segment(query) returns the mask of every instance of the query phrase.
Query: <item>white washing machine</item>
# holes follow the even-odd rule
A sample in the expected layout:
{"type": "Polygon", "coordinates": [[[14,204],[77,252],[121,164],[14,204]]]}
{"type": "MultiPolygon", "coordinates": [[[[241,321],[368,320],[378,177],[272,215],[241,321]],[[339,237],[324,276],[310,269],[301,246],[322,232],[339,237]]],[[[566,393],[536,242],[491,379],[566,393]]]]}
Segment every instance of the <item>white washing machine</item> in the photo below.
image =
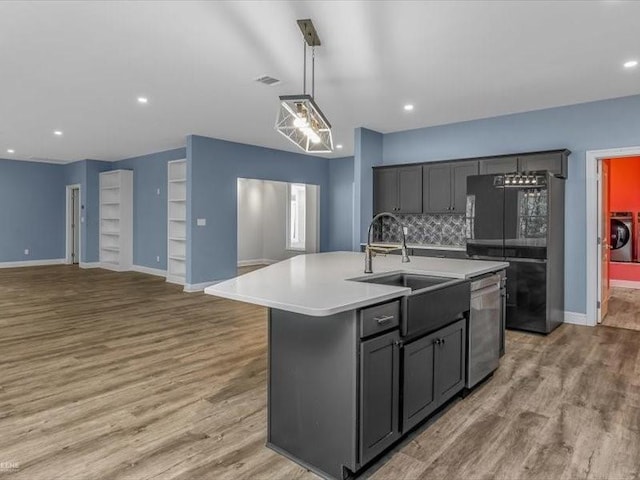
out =
{"type": "Polygon", "coordinates": [[[611,253],[610,260],[617,262],[633,262],[633,216],[631,212],[612,212],[610,219],[610,229],[611,227],[610,238],[611,253]]]}

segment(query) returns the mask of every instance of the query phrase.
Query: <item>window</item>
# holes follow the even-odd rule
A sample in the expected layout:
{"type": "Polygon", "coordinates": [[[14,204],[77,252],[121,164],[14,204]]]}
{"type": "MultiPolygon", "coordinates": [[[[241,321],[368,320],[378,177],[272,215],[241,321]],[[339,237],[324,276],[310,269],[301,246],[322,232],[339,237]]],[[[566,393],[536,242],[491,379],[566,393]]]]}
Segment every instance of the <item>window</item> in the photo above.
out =
{"type": "Polygon", "coordinates": [[[287,234],[287,249],[294,250],[305,250],[306,210],[306,186],[303,184],[288,184],[287,234]]]}

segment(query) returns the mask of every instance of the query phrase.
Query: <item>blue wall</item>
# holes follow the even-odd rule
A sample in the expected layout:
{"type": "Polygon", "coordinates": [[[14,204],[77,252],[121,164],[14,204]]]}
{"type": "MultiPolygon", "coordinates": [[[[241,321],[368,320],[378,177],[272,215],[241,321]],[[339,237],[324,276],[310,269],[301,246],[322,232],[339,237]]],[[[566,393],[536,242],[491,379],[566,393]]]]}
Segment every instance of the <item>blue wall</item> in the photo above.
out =
{"type": "Polygon", "coordinates": [[[187,141],[187,218],[189,222],[187,229],[187,284],[195,284],[230,278],[236,275],[237,263],[237,178],[241,177],[288,182],[296,182],[319,185],[321,198],[320,205],[320,250],[327,250],[329,243],[329,216],[323,213],[329,211],[328,193],[329,189],[329,160],[322,158],[270,149],[199,136],[188,136],[187,141]],[[206,218],[207,224],[201,227],[196,226],[196,218],[206,218]]]}
{"type": "MultiPolygon", "coordinates": [[[[383,164],[407,163],[553,149],[566,147],[572,151],[569,161],[569,176],[566,187],[566,235],[565,254],[566,258],[565,295],[566,310],[582,313],[586,313],[586,209],[585,151],[640,145],[640,96],[628,97],[543,110],[382,135],[382,159],[383,164]]],[[[361,227],[370,216],[373,198],[365,194],[359,207],[362,215],[361,227]]],[[[364,163],[361,168],[370,171],[370,165],[364,163]]],[[[356,181],[358,174],[363,175],[356,164],[356,181]]]]}
{"type": "Polygon", "coordinates": [[[64,171],[61,165],[0,159],[0,262],[28,261],[65,258],[65,204],[64,171]],[[27,248],[31,251],[28,256],[23,253],[27,248]]]}
{"type": "Polygon", "coordinates": [[[355,132],[354,155],[354,195],[355,201],[352,243],[352,250],[359,251],[361,241],[365,240],[369,224],[373,214],[373,174],[372,167],[382,164],[383,154],[383,134],[364,128],[357,128],[355,132]]]}
{"type": "Polygon", "coordinates": [[[121,160],[113,164],[113,169],[126,169],[134,171],[133,180],[133,263],[136,265],[165,270],[167,266],[167,161],[186,158],[186,148],[177,149],[121,160]],[[159,255],[160,261],[155,260],[159,255]]]}
{"type": "Polygon", "coordinates": [[[343,157],[329,160],[329,241],[328,250],[335,251],[341,250],[348,251],[352,250],[353,226],[353,203],[354,157],[343,157]]]}

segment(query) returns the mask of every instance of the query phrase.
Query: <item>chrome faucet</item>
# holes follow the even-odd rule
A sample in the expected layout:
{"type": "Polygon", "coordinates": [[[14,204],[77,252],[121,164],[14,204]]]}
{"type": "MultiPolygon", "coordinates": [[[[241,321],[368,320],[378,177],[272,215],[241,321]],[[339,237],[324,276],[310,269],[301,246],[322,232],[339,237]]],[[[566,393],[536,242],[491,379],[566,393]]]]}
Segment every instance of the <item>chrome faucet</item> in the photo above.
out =
{"type": "Polygon", "coordinates": [[[400,249],[402,250],[402,263],[406,263],[411,262],[407,252],[405,232],[404,231],[404,227],[400,219],[394,214],[387,212],[382,212],[374,216],[369,226],[367,236],[367,244],[365,250],[365,268],[364,273],[373,273],[372,268],[372,258],[376,250],[381,251],[388,252],[400,249]],[[371,246],[371,238],[372,228],[375,222],[382,217],[389,217],[395,220],[400,227],[402,238],[402,244],[399,246],[393,246],[377,248],[371,246]]]}

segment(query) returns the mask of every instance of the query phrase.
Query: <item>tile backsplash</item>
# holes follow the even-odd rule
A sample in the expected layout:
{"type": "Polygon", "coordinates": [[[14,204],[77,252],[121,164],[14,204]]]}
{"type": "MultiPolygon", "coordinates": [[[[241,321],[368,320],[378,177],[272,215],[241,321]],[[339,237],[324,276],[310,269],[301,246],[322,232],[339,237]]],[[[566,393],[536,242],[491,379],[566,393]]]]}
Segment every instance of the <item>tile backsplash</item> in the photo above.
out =
{"type": "MultiPolygon", "coordinates": [[[[406,238],[406,243],[417,244],[459,246],[465,246],[465,217],[462,213],[457,215],[447,214],[436,215],[428,214],[397,214],[408,231],[406,238]]],[[[399,231],[397,223],[388,217],[380,220],[380,224],[375,226],[373,234],[374,241],[389,242],[399,242],[399,231]]]]}

